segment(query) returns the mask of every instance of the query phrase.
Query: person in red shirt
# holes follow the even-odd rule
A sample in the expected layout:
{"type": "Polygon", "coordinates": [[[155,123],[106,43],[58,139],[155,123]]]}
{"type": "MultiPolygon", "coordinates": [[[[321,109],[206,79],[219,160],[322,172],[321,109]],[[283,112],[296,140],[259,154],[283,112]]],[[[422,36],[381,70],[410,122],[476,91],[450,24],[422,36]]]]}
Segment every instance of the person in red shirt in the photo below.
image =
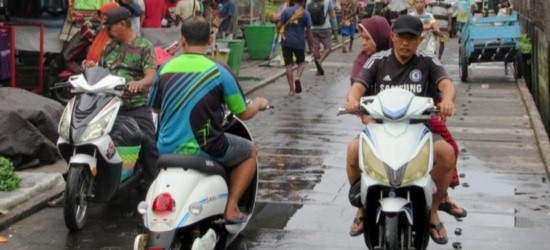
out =
{"type": "Polygon", "coordinates": [[[167,8],[164,0],[144,0],[145,9],[144,14],[144,18],[142,22],[142,28],[160,28],[161,26],[161,22],[163,18],[167,12],[167,8]]]}

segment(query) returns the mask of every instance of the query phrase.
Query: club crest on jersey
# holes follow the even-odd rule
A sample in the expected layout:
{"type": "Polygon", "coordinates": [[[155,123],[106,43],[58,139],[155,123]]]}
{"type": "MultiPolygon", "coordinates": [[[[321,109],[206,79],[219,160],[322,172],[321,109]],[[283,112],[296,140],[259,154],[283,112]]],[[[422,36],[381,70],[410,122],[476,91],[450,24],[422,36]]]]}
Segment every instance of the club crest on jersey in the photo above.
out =
{"type": "Polygon", "coordinates": [[[420,70],[416,69],[411,71],[409,77],[412,82],[419,82],[422,78],[422,74],[420,70]]]}

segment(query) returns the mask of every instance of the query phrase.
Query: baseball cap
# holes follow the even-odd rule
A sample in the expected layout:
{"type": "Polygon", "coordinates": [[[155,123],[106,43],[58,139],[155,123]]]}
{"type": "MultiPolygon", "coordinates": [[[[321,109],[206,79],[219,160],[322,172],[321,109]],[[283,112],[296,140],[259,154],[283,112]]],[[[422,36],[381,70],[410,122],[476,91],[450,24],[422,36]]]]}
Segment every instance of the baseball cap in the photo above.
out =
{"type": "Polygon", "coordinates": [[[418,17],[410,15],[400,15],[394,22],[392,26],[392,31],[396,33],[410,33],[419,36],[422,34],[423,29],[423,25],[421,21],[418,17]]]}
{"type": "Polygon", "coordinates": [[[105,12],[106,18],[105,25],[111,25],[127,19],[131,17],[131,15],[130,11],[123,7],[116,7],[105,12]]]}

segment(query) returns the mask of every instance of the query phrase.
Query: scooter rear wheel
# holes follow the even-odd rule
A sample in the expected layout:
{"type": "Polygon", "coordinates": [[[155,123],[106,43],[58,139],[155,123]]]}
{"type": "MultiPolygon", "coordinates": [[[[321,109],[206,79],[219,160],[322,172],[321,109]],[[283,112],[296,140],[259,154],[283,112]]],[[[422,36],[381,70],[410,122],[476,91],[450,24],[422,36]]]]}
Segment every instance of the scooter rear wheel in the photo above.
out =
{"type": "Polygon", "coordinates": [[[71,166],[69,170],[65,192],[65,198],[63,210],[64,214],[64,220],[67,227],[72,231],[77,231],[83,228],[86,223],[88,215],[88,204],[87,197],[89,185],[91,181],[91,175],[85,165],[79,165],[75,166],[71,166]]]}

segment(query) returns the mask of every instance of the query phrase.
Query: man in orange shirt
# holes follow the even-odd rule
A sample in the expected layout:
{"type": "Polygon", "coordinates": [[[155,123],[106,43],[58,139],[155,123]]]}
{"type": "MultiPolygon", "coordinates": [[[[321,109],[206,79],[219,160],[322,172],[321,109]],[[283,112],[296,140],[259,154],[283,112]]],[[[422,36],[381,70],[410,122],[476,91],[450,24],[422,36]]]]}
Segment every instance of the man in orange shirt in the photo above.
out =
{"type": "MultiPolygon", "coordinates": [[[[95,38],[91,45],[86,57],[85,62],[85,66],[89,67],[95,65],[99,60],[101,56],[103,49],[107,43],[110,39],[107,30],[103,28],[101,28],[95,38]]],[[[98,11],[98,14],[102,24],[105,18],[104,12],[105,13],[109,10],[114,8],[119,7],[119,4],[115,2],[105,3],[98,11]]]]}

